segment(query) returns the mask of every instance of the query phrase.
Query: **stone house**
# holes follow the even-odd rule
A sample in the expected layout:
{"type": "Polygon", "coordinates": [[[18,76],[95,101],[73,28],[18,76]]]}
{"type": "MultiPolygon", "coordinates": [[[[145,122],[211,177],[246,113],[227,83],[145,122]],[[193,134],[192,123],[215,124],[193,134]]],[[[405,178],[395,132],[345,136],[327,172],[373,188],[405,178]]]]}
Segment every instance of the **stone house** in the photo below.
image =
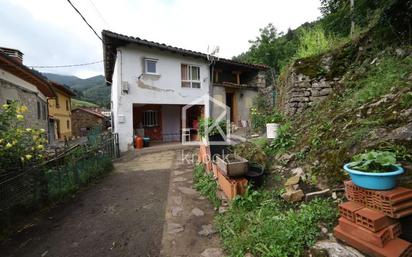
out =
{"type": "Polygon", "coordinates": [[[51,87],[54,92],[55,97],[49,97],[48,100],[49,118],[50,134],[53,140],[54,139],[60,140],[69,139],[72,137],[72,131],[71,108],[71,98],[75,95],[71,90],[64,86],[60,84],[54,82],[50,82],[51,87]]]}
{"type": "Polygon", "coordinates": [[[76,137],[81,137],[87,135],[88,131],[95,127],[101,127],[106,130],[108,118],[102,114],[92,109],[84,108],[77,108],[72,111],[71,115],[72,125],[72,135],[76,137]]]}
{"type": "Polygon", "coordinates": [[[249,112],[254,99],[261,88],[265,88],[266,84],[264,74],[267,66],[250,64],[227,59],[219,58],[202,53],[179,48],[134,37],[127,36],[103,30],[102,34],[103,40],[104,64],[106,81],[112,90],[111,94],[112,130],[119,134],[119,143],[121,151],[126,151],[131,147],[134,135],[139,134],[146,137],[150,137],[152,141],[181,141],[184,132],[196,133],[199,119],[202,115],[217,118],[223,112],[221,106],[225,107],[225,114],[230,107],[230,114],[224,118],[231,121],[232,125],[241,127],[250,125],[249,112]]]}
{"type": "Polygon", "coordinates": [[[48,119],[47,98],[56,96],[50,85],[49,81],[37,72],[30,69],[23,64],[23,54],[19,50],[1,47],[0,50],[0,105],[16,101],[26,106],[29,110],[25,114],[26,127],[48,130],[48,119]]]}

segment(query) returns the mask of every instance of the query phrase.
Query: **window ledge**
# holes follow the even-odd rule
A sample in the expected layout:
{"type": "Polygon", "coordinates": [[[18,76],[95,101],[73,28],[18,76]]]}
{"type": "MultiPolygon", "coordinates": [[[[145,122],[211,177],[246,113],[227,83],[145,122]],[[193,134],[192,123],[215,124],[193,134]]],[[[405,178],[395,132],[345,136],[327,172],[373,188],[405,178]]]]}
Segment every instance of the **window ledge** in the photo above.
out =
{"type": "Polygon", "coordinates": [[[149,77],[160,77],[161,76],[160,73],[145,73],[142,75],[149,77]]]}

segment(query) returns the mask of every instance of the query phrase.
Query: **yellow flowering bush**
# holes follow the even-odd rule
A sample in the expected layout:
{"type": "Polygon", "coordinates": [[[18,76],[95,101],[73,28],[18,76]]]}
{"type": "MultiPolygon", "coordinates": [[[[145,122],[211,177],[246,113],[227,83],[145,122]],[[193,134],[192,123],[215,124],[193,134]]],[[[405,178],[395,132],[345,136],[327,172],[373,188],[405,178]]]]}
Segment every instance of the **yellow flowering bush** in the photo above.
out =
{"type": "Polygon", "coordinates": [[[26,106],[22,106],[15,102],[9,104],[5,104],[1,107],[0,114],[0,172],[5,170],[18,169],[28,165],[32,165],[43,160],[45,155],[45,145],[47,141],[44,129],[40,129],[26,128],[24,124],[25,119],[24,114],[28,110],[26,106]]]}

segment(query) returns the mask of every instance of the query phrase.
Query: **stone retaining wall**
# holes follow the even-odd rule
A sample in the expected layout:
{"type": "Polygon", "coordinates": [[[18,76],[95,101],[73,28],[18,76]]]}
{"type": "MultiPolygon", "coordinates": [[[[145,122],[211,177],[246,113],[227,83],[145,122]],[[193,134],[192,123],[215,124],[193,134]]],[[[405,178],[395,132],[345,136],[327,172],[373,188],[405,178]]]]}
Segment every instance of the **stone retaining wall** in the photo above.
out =
{"type": "Polygon", "coordinates": [[[316,79],[312,79],[308,76],[301,74],[297,74],[296,72],[292,71],[287,79],[285,92],[283,104],[284,103],[283,108],[286,115],[292,116],[302,112],[314,104],[322,101],[329,95],[333,92],[336,84],[339,79],[334,79],[333,81],[329,81],[324,78],[316,79]]]}

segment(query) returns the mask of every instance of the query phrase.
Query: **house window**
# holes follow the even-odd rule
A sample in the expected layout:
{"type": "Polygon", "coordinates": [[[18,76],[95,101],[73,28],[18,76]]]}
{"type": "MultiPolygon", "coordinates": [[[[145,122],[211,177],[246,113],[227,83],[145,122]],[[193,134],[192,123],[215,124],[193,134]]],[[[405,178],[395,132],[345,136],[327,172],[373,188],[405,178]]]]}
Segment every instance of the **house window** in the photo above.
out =
{"type": "Polygon", "coordinates": [[[143,114],[142,119],[143,117],[142,123],[144,127],[151,127],[158,126],[158,111],[150,110],[146,111],[144,111],[143,114]]]}
{"type": "Polygon", "coordinates": [[[44,104],[42,104],[42,110],[43,120],[46,120],[47,116],[47,114],[46,105],[44,104]]]}
{"type": "Polygon", "coordinates": [[[41,119],[41,104],[38,100],[37,102],[37,118],[40,119],[41,119]]]}
{"type": "Polygon", "coordinates": [[[182,87],[191,88],[200,88],[201,84],[200,79],[200,67],[185,64],[181,64],[181,85],[182,87]]]}
{"type": "Polygon", "coordinates": [[[59,103],[59,99],[57,95],[56,96],[55,100],[56,106],[56,108],[59,108],[60,107],[59,103]]]}
{"type": "Polygon", "coordinates": [[[69,107],[69,102],[70,101],[66,100],[66,110],[69,111],[70,110],[69,107]]]}
{"type": "Polygon", "coordinates": [[[70,129],[70,121],[68,119],[66,123],[67,123],[67,129],[70,129]]]}
{"type": "Polygon", "coordinates": [[[146,58],[145,61],[145,73],[148,74],[158,74],[157,65],[157,59],[152,59],[146,58]]]}

